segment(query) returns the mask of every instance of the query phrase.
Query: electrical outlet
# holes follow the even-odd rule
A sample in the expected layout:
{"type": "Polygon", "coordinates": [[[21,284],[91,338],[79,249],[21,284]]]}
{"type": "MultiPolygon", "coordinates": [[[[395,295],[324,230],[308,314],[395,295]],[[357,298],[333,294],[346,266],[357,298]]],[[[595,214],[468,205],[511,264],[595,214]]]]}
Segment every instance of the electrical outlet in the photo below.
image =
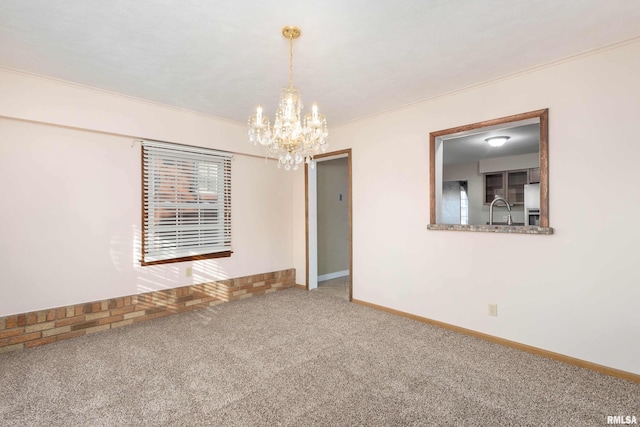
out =
{"type": "Polygon", "coordinates": [[[488,312],[489,316],[493,316],[496,317],[497,315],[497,304],[489,304],[488,307],[488,312]]]}
{"type": "Polygon", "coordinates": [[[193,271],[191,266],[187,267],[186,266],[185,273],[185,277],[192,277],[193,271]]]}

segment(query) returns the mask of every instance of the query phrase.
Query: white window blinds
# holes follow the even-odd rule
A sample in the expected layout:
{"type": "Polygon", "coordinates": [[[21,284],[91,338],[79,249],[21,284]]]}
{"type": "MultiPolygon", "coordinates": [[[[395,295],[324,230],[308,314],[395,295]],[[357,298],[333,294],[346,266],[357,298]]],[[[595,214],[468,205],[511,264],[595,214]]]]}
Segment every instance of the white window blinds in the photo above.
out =
{"type": "Polygon", "coordinates": [[[231,250],[231,154],[202,148],[152,141],[142,141],[143,163],[143,265],[172,261],[179,261],[220,256],[230,256],[231,250]]]}

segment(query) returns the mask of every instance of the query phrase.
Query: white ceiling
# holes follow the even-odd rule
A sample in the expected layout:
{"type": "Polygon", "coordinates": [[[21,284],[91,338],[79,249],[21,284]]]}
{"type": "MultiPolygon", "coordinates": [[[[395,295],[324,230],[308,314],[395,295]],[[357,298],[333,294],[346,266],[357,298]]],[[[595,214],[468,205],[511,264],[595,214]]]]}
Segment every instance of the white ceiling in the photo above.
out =
{"type": "Polygon", "coordinates": [[[466,132],[464,136],[442,137],[444,141],[443,160],[443,165],[449,165],[461,163],[476,162],[482,159],[528,154],[539,153],[540,133],[540,123],[526,124],[519,124],[515,122],[489,128],[481,128],[474,131],[466,132]],[[487,137],[508,136],[509,140],[502,147],[492,147],[486,141],[487,137]]]}
{"type": "Polygon", "coordinates": [[[280,88],[288,85],[288,42],[279,32],[283,25],[301,26],[303,36],[294,42],[294,81],[308,106],[316,100],[332,126],[386,111],[583,52],[640,36],[640,1],[636,0],[350,0],[297,1],[259,0],[213,1],[197,0],[0,0],[0,66],[30,72],[233,120],[244,122],[259,102],[272,117],[280,88]]]}

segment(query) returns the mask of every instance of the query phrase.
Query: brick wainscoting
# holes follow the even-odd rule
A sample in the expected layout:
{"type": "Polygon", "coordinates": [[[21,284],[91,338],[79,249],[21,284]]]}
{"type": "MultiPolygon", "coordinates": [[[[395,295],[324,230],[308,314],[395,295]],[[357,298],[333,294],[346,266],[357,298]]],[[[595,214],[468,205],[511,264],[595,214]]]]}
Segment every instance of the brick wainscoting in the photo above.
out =
{"type": "Polygon", "coordinates": [[[0,317],[0,353],[43,345],[92,333],[128,325],[169,315],[272,292],[292,287],[295,283],[295,269],[279,271],[249,276],[134,295],[93,302],[0,317]]]}

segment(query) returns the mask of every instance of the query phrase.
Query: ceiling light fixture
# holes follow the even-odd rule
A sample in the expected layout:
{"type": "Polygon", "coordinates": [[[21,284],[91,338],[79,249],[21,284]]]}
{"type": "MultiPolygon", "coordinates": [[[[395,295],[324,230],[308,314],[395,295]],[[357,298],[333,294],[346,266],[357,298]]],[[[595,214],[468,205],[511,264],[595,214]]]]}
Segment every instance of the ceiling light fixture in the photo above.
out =
{"type": "Polygon", "coordinates": [[[313,104],[311,113],[307,114],[302,121],[301,111],[304,107],[301,98],[299,89],[293,85],[293,40],[299,37],[301,33],[300,28],[293,26],[284,26],[282,30],[282,35],[289,40],[289,87],[281,89],[280,100],[276,112],[274,124],[272,128],[270,122],[259,104],[255,114],[251,115],[248,121],[248,131],[249,141],[255,144],[259,143],[265,147],[267,155],[272,155],[278,158],[278,168],[284,165],[285,170],[297,169],[299,164],[304,161],[313,167],[313,156],[321,152],[325,152],[328,147],[327,141],[328,131],[325,115],[319,113],[317,105],[313,104]]]}
{"type": "Polygon", "coordinates": [[[494,137],[486,138],[485,141],[490,145],[494,147],[499,147],[505,144],[505,143],[511,138],[507,136],[498,136],[494,137]]]}

